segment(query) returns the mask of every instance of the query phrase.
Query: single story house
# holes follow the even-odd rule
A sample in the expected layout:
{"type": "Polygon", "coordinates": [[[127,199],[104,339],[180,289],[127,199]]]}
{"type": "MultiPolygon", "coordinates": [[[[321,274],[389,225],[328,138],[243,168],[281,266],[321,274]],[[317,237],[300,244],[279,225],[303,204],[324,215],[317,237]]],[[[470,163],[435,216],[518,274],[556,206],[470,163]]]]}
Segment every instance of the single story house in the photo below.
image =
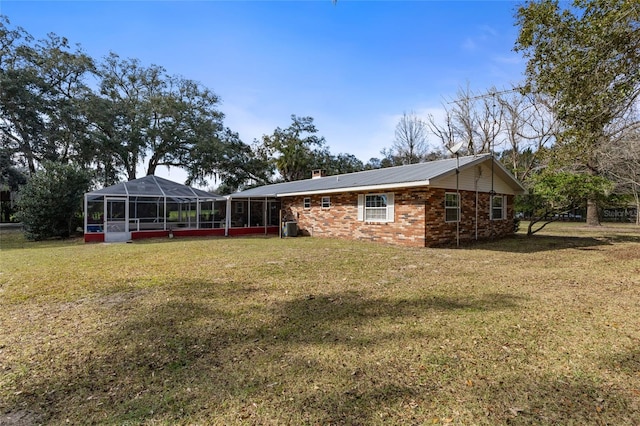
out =
{"type": "MultiPolygon", "coordinates": [[[[514,196],[526,192],[524,188],[503,165],[490,154],[465,156],[422,163],[325,177],[317,170],[311,179],[262,186],[229,195],[228,200],[240,208],[239,201],[261,200],[263,209],[270,205],[282,209],[279,221],[296,221],[298,231],[304,235],[374,241],[418,247],[452,244],[468,241],[506,236],[514,233],[514,196]]],[[[260,216],[266,217],[268,212],[264,210],[260,216]]]]}

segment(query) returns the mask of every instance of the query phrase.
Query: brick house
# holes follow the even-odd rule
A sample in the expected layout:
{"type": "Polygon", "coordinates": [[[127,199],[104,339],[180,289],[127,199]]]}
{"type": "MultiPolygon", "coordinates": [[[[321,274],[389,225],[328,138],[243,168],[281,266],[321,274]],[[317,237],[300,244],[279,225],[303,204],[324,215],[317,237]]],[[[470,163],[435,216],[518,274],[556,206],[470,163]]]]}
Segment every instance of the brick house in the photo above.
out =
{"type": "Polygon", "coordinates": [[[514,196],[525,191],[524,187],[491,154],[469,156],[326,177],[314,171],[314,177],[306,180],[267,185],[229,195],[228,204],[262,200],[280,204],[284,221],[295,221],[300,234],[313,236],[376,241],[409,246],[435,246],[511,235],[514,231],[514,196]]]}

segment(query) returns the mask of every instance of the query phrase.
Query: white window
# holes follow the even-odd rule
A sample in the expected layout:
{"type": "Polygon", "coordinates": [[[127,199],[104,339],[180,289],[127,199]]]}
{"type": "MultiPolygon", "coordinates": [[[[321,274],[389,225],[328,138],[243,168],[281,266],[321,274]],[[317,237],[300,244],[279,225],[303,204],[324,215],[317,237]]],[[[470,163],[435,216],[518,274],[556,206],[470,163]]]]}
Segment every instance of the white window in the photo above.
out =
{"type": "Polygon", "coordinates": [[[504,196],[491,196],[491,220],[500,220],[505,219],[506,215],[506,202],[504,196]]]}
{"type": "Polygon", "coordinates": [[[304,209],[310,209],[311,205],[311,199],[307,197],[308,198],[304,198],[304,209]]]}
{"type": "Polygon", "coordinates": [[[394,193],[381,193],[379,194],[362,194],[358,196],[358,220],[370,222],[394,222],[394,193]]]}
{"type": "Polygon", "coordinates": [[[460,210],[459,207],[459,197],[457,193],[445,193],[445,222],[459,222],[459,215],[460,210]]]}
{"type": "Polygon", "coordinates": [[[331,204],[330,199],[330,197],[322,197],[321,202],[322,209],[323,208],[330,208],[331,204]]]}

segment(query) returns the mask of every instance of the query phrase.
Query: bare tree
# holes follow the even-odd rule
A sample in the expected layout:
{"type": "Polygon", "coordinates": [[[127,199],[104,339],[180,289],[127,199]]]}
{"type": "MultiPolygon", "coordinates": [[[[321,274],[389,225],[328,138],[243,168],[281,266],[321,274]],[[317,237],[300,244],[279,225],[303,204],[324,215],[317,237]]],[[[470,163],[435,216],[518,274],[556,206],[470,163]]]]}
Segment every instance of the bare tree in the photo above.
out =
{"type": "Polygon", "coordinates": [[[428,125],[431,132],[440,140],[441,144],[445,147],[449,147],[453,145],[455,137],[454,125],[453,121],[452,116],[449,112],[445,107],[446,113],[444,119],[444,123],[441,123],[431,114],[428,115],[428,125]]]}
{"type": "Polygon", "coordinates": [[[502,113],[501,104],[496,101],[494,88],[487,94],[477,96],[468,88],[459,90],[456,99],[444,103],[445,116],[444,123],[439,123],[432,114],[428,118],[428,126],[431,132],[437,136],[445,147],[449,147],[455,143],[462,142],[464,147],[463,152],[469,155],[473,155],[492,151],[502,127],[502,113]]]}
{"type": "Polygon", "coordinates": [[[525,181],[540,166],[542,153],[555,142],[558,131],[558,121],[553,113],[553,109],[549,99],[539,96],[521,94],[518,88],[500,91],[492,87],[487,93],[475,95],[468,90],[458,90],[458,99],[444,103],[445,115],[444,120],[437,120],[432,114],[428,118],[428,125],[430,130],[440,141],[445,148],[459,142],[463,142],[463,152],[469,155],[498,151],[501,159],[510,169],[518,179],[525,181]]]}
{"type": "Polygon", "coordinates": [[[615,182],[616,186],[615,191],[621,194],[627,194],[631,196],[634,202],[636,209],[636,224],[640,226],[640,121],[637,116],[635,119],[628,117],[623,123],[619,123],[619,136],[602,146],[598,155],[599,161],[599,165],[604,175],[615,182]]]}
{"type": "Polygon", "coordinates": [[[424,161],[429,152],[428,137],[428,124],[418,116],[415,112],[412,111],[408,114],[405,112],[398,123],[395,130],[395,138],[392,147],[393,154],[398,160],[400,164],[409,164],[418,163],[424,161]]]}
{"type": "Polygon", "coordinates": [[[554,143],[558,130],[558,122],[549,103],[550,101],[541,96],[523,95],[515,91],[508,94],[499,94],[497,100],[501,106],[503,126],[502,132],[506,145],[501,158],[510,168],[516,177],[522,181],[526,180],[536,168],[540,166],[540,154],[544,152],[543,148],[548,147],[554,143]]]}
{"type": "Polygon", "coordinates": [[[496,145],[496,141],[501,133],[503,124],[503,111],[502,106],[499,102],[498,94],[495,88],[492,88],[486,96],[479,97],[480,104],[479,107],[479,113],[476,114],[477,120],[477,131],[476,146],[473,148],[478,152],[494,152],[496,145]]]}
{"type": "Polygon", "coordinates": [[[457,98],[453,102],[453,108],[448,112],[451,116],[454,134],[454,139],[466,143],[466,153],[472,155],[477,153],[475,140],[476,138],[476,130],[477,116],[473,102],[474,95],[468,87],[464,90],[460,89],[457,94],[457,98]]]}

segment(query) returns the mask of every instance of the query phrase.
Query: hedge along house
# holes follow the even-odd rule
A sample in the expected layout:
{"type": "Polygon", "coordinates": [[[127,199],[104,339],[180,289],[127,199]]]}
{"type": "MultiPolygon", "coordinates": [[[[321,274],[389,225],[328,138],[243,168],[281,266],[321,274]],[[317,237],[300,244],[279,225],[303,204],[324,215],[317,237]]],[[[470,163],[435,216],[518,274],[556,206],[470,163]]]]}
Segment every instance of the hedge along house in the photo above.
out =
{"type": "Polygon", "coordinates": [[[126,241],[134,239],[174,235],[225,235],[227,198],[151,175],[138,179],[121,183],[84,194],[84,242],[105,242],[126,241]]]}
{"type": "Polygon", "coordinates": [[[300,233],[305,235],[377,241],[408,246],[432,246],[506,236],[514,233],[514,196],[525,192],[524,187],[490,154],[475,156],[469,156],[326,177],[315,172],[312,179],[268,185],[232,194],[229,199],[258,198],[271,198],[281,201],[285,221],[296,221],[300,233]]]}

